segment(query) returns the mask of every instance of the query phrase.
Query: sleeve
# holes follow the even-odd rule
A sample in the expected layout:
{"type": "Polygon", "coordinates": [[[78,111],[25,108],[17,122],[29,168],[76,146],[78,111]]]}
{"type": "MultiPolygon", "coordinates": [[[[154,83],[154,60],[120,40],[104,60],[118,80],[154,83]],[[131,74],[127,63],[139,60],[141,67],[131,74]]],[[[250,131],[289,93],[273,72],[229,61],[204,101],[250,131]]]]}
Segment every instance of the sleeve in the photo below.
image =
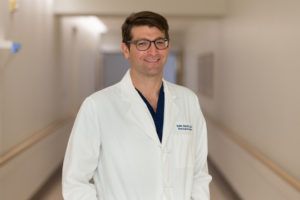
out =
{"type": "Polygon", "coordinates": [[[97,117],[95,113],[95,106],[93,100],[88,97],[83,103],[77,115],[69,140],[64,160],[63,166],[62,185],[63,195],[64,199],[69,200],[97,200],[97,194],[95,186],[91,181],[98,164],[98,159],[100,147],[100,140],[98,122],[97,117]]]}
{"type": "Polygon", "coordinates": [[[193,184],[192,191],[192,196],[191,200],[209,200],[210,198],[209,188],[209,184],[212,178],[211,177],[208,172],[207,161],[207,148],[207,129],[205,120],[202,113],[200,109],[199,102],[197,97],[195,97],[196,101],[195,103],[197,108],[196,115],[196,130],[195,151],[195,163],[193,184]]]}

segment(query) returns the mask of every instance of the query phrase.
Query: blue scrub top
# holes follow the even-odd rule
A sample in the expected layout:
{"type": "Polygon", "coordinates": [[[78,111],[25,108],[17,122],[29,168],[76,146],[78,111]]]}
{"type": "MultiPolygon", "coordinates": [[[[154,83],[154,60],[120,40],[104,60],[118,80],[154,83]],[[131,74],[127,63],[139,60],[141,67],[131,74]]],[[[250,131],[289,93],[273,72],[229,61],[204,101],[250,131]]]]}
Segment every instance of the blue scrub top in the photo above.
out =
{"type": "Polygon", "coordinates": [[[164,102],[165,102],[164,98],[164,94],[163,83],[162,85],[159,92],[159,97],[158,99],[156,113],[150,104],[147,100],[138,89],[136,89],[143,100],[147,106],[149,111],[150,111],[152,117],[155,125],[157,134],[161,143],[162,139],[163,130],[164,114],[164,102]]]}

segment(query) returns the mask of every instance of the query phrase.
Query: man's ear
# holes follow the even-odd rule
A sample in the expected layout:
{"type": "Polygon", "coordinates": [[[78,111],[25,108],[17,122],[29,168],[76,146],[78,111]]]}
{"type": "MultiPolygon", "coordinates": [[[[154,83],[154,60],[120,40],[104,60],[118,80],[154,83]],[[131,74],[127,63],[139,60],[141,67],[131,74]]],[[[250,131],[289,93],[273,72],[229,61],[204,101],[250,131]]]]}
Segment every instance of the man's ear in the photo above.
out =
{"type": "Polygon", "coordinates": [[[123,55],[126,59],[129,59],[129,49],[127,45],[123,42],[121,44],[121,48],[123,55]]]}

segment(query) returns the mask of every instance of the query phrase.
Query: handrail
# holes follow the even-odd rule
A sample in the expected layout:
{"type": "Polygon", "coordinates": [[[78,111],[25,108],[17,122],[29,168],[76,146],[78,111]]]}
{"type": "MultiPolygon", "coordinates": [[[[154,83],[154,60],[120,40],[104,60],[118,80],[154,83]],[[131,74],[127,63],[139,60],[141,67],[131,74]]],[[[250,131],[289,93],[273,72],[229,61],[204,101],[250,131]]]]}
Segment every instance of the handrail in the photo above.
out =
{"type": "Polygon", "coordinates": [[[231,130],[211,117],[206,113],[205,114],[205,118],[216,126],[224,130],[225,134],[233,141],[255,158],[271,170],[287,183],[298,191],[300,191],[300,181],[289,174],[283,169],[266,156],[261,152],[252,146],[239,136],[231,130]]]}
{"type": "Polygon", "coordinates": [[[0,167],[4,166],[5,164],[17,156],[24,152],[35,144],[53,133],[55,133],[55,129],[56,130],[64,126],[70,122],[73,121],[74,117],[68,117],[64,119],[57,120],[53,122],[47,126],[36,132],[31,135],[31,136],[20,143],[16,145],[11,148],[6,152],[4,154],[0,155],[0,167]]]}

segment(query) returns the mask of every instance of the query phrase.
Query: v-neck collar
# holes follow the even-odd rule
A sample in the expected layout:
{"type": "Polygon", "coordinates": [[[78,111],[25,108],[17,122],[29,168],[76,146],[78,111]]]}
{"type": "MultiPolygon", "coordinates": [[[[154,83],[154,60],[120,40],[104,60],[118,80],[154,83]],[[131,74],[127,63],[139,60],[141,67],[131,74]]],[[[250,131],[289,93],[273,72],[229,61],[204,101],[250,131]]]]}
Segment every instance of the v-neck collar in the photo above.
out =
{"type": "Polygon", "coordinates": [[[136,89],[140,96],[143,100],[147,106],[149,111],[150,112],[153,119],[155,125],[156,131],[161,142],[162,140],[163,129],[164,115],[164,105],[165,103],[164,92],[163,83],[160,89],[157,104],[157,106],[156,113],[150,103],[148,101],[138,89],[136,89]]]}
{"type": "Polygon", "coordinates": [[[152,116],[155,116],[159,111],[159,107],[160,109],[162,105],[163,107],[164,99],[164,93],[163,82],[162,84],[159,91],[159,95],[156,107],[156,113],[155,111],[149,102],[143,94],[136,88],[135,88],[147,106],[152,116]]]}

